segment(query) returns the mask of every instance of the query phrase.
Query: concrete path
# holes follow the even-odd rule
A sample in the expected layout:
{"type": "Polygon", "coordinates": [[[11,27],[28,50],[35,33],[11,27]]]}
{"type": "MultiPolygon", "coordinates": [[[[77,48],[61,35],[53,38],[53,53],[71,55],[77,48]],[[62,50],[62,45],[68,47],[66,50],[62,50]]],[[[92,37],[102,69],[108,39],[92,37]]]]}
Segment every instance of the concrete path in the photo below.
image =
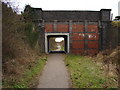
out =
{"type": "Polygon", "coordinates": [[[64,62],[65,56],[64,54],[51,54],[48,56],[48,60],[46,65],[43,71],[41,76],[40,76],[38,88],[69,88],[70,86],[70,80],[69,75],[68,73],[64,62]]]}

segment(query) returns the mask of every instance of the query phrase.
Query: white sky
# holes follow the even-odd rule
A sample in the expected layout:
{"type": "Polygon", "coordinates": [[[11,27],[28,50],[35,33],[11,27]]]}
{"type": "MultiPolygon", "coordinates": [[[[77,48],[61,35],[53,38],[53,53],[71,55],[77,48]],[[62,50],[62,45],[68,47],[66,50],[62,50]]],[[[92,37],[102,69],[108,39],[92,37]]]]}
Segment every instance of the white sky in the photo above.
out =
{"type": "Polygon", "coordinates": [[[113,16],[116,17],[114,16],[118,16],[118,3],[120,0],[8,0],[12,2],[18,1],[20,3],[15,3],[20,5],[19,6],[19,7],[21,11],[25,8],[23,7],[28,4],[32,6],[33,7],[38,8],[42,8],[44,10],[92,10],[99,11],[101,9],[112,9],[113,16]]]}
{"type": "MultiPolygon", "coordinates": [[[[112,9],[112,14],[113,12],[114,17],[118,15],[118,1],[120,1],[120,0],[16,0],[17,1],[19,1],[19,9],[20,7],[22,11],[24,7],[27,3],[28,4],[32,6],[32,7],[41,8],[44,10],[94,10],[99,11],[101,9],[112,9]]],[[[15,0],[9,0],[11,1],[15,1],[15,0]]]]}

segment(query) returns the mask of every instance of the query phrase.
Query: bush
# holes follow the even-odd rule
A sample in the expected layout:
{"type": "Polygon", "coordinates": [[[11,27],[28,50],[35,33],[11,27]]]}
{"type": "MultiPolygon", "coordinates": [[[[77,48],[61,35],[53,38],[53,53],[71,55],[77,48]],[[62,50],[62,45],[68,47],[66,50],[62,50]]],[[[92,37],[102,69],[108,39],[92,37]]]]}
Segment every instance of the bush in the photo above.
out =
{"type": "Polygon", "coordinates": [[[112,26],[116,27],[120,27],[120,21],[112,21],[111,25],[112,23],[112,26]]]}
{"type": "Polygon", "coordinates": [[[38,40],[39,36],[39,31],[38,33],[37,29],[33,23],[26,23],[25,28],[25,34],[28,42],[31,47],[32,47],[33,49],[36,44],[38,40]],[[36,29],[36,30],[35,31],[35,29],[36,29]]]}

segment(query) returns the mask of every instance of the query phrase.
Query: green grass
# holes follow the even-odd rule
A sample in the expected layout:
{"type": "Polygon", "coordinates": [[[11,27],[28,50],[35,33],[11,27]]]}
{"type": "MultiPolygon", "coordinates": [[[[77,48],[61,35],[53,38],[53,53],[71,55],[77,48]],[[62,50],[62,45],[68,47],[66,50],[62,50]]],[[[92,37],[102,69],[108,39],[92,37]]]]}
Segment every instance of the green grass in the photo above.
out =
{"type": "Polygon", "coordinates": [[[61,49],[61,51],[64,51],[64,46],[62,44],[61,49]]]}
{"type": "Polygon", "coordinates": [[[98,66],[89,58],[82,56],[68,55],[66,58],[65,63],[66,61],[66,66],[67,66],[70,72],[70,75],[72,80],[73,88],[99,88],[110,87],[108,88],[116,87],[116,83],[112,81],[111,81],[108,79],[102,74],[102,69],[101,71],[100,66],[98,66]]]}
{"type": "Polygon", "coordinates": [[[15,83],[12,87],[13,88],[29,88],[29,85],[31,82],[36,76],[37,75],[41,72],[44,66],[47,59],[45,58],[41,58],[43,59],[39,59],[37,64],[29,70],[25,72],[23,76],[20,80],[20,81],[15,83]]]}

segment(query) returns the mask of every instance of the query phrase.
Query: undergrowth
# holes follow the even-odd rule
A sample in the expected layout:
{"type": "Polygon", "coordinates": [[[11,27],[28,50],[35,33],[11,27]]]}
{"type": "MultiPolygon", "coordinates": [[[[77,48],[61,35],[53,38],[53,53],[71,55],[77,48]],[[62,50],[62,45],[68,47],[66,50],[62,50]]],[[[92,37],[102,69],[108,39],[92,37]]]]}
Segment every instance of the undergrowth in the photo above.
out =
{"type": "Polygon", "coordinates": [[[62,44],[61,49],[61,51],[64,51],[64,46],[62,44]]]}
{"type": "Polygon", "coordinates": [[[2,43],[2,58],[3,56],[2,61],[2,82],[3,88],[20,88],[29,87],[29,84],[33,79],[36,75],[37,73],[41,71],[45,63],[45,59],[37,60],[40,54],[42,57],[42,53],[40,51],[41,48],[40,48],[38,43],[39,39],[39,32],[38,25],[37,25],[31,21],[33,21],[31,15],[34,16],[33,13],[30,12],[26,14],[24,11],[21,15],[16,14],[12,8],[13,7],[10,1],[9,0],[5,2],[2,2],[2,17],[3,15],[2,22],[2,43]]]}
{"type": "Polygon", "coordinates": [[[65,63],[66,61],[66,66],[68,67],[72,81],[73,84],[73,88],[113,88],[117,87],[116,84],[117,86],[116,82],[113,81],[109,79],[104,75],[101,73],[103,72],[100,67],[101,66],[98,66],[89,58],[82,56],[68,55],[66,58],[65,63]]]}
{"type": "Polygon", "coordinates": [[[18,81],[17,82],[12,80],[12,81],[10,80],[10,82],[5,82],[3,83],[3,86],[5,86],[5,87],[9,87],[9,88],[30,88],[31,87],[30,84],[33,83],[32,81],[33,81],[33,79],[35,79],[36,76],[39,74],[40,74],[45,64],[46,61],[47,59],[45,58],[39,59],[38,62],[36,62],[36,64],[31,69],[26,70],[26,72],[23,75],[22,77],[18,78],[19,82],[18,81]],[[12,84],[9,83],[12,82],[12,84]],[[12,82],[13,81],[13,82],[12,82]]]}
{"type": "Polygon", "coordinates": [[[116,27],[120,27],[120,21],[113,21],[111,22],[112,26],[116,27]]]}
{"type": "Polygon", "coordinates": [[[26,38],[29,44],[32,48],[34,48],[37,42],[39,37],[39,33],[37,27],[32,23],[27,23],[25,27],[25,32],[26,38]]]}

